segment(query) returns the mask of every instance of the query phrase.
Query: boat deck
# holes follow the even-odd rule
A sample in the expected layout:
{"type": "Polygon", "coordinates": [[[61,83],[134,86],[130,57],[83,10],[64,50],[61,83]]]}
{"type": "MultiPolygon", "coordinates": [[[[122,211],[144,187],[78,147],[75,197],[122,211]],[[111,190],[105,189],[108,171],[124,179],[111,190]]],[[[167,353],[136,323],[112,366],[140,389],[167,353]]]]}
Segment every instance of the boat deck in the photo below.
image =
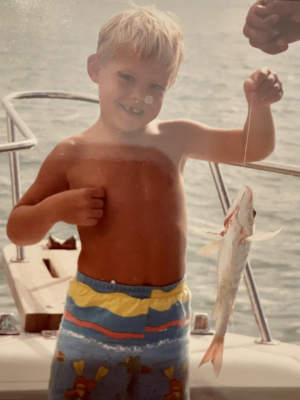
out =
{"type": "Polygon", "coordinates": [[[63,313],[67,289],[70,279],[76,274],[80,243],[77,243],[77,250],[49,250],[47,247],[47,241],[45,240],[36,245],[30,246],[26,246],[26,259],[29,261],[21,262],[12,261],[16,258],[16,249],[15,245],[11,244],[3,248],[2,265],[24,328],[25,332],[40,332],[43,330],[57,330],[63,313]]]}

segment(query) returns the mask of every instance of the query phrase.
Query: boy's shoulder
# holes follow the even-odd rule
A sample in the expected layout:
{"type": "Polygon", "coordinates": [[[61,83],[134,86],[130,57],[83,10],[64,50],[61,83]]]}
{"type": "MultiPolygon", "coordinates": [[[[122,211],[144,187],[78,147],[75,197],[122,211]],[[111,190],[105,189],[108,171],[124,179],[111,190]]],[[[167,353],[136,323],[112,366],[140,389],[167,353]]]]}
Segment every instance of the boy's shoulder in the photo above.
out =
{"type": "Polygon", "coordinates": [[[166,132],[176,130],[176,131],[181,129],[195,126],[200,127],[205,127],[205,125],[197,121],[189,119],[183,118],[179,118],[175,119],[162,121],[163,120],[157,120],[157,123],[159,127],[161,132],[166,132]]]}
{"type": "Polygon", "coordinates": [[[55,158],[59,157],[60,158],[75,158],[79,155],[82,150],[83,147],[87,144],[89,140],[89,136],[87,131],[83,131],[85,132],[78,133],[64,139],[55,146],[49,156],[55,156],[55,158]]]}
{"type": "Polygon", "coordinates": [[[197,121],[186,119],[181,118],[181,119],[168,120],[164,121],[157,121],[158,131],[159,129],[160,134],[165,135],[172,135],[172,139],[173,137],[174,139],[177,133],[179,137],[184,134],[188,134],[189,132],[198,131],[204,130],[208,128],[207,126],[197,121]]]}

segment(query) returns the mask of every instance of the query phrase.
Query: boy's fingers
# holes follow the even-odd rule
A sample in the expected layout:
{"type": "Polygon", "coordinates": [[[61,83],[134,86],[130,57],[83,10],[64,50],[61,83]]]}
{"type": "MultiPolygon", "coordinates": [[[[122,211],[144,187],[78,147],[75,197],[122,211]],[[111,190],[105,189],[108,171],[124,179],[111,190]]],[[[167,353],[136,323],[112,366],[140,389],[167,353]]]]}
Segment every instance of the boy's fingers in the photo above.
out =
{"type": "Polygon", "coordinates": [[[258,95],[259,96],[264,96],[267,91],[275,86],[276,83],[279,82],[277,75],[277,74],[270,71],[270,73],[267,77],[260,85],[256,92],[258,95]]]}
{"type": "Polygon", "coordinates": [[[263,97],[268,90],[273,87],[278,83],[278,84],[281,89],[281,83],[278,78],[277,74],[265,67],[258,70],[248,78],[245,82],[244,86],[246,91],[252,92],[255,96],[255,97],[259,98],[263,97]]]}
{"type": "Polygon", "coordinates": [[[80,226],[93,226],[97,225],[98,221],[98,219],[96,218],[88,218],[84,223],[79,225],[80,226]]]}
{"type": "Polygon", "coordinates": [[[105,197],[105,193],[103,188],[91,188],[90,190],[89,188],[89,193],[91,198],[103,198],[105,197]]]}
{"type": "Polygon", "coordinates": [[[254,83],[253,79],[249,78],[246,81],[245,79],[244,86],[245,91],[251,92],[254,91],[254,83]]]}
{"type": "Polygon", "coordinates": [[[91,208],[95,209],[99,209],[104,208],[104,201],[101,199],[92,198],[91,201],[91,208]]]}
{"type": "Polygon", "coordinates": [[[283,91],[280,84],[278,83],[276,83],[273,87],[269,88],[266,92],[257,96],[257,99],[259,99],[263,101],[270,102],[270,103],[280,100],[283,95],[283,91]]]}
{"type": "Polygon", "coordinates": [[[271,72],[268,68],[264,67],[256,71],[250,78],[254,79],[253,80],[253,86],[255,90],[258,90],[262,84],[264,82],[271,72]]]}
{"type": "Polygon", "coordinates": [[[282,87],[280,82],[277,82],[274,86],[264,93],[263,97],[262,97],[265,101],[272,100],[273,102],[281,99],[283,95],[283,92],[282,87]]]}
{"type": "Polygon", "coordinates": [[[90,213],[90,218],[88,219],[93,218],[102,218],[103,214],[103,210],[101,209],[92,209],[90,213]]]}

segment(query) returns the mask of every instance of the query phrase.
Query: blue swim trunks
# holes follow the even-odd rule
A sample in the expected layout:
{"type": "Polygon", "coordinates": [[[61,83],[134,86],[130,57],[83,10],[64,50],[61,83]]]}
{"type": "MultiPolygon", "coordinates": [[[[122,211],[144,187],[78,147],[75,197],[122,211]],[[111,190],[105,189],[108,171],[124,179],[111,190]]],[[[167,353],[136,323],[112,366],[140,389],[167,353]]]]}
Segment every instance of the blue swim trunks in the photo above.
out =
{"type": "Polygon", "coordinates": [[[133,286],[123,285],[95,280],[78,272],[76,277],[70,282],[64,314],[61,322],[56,349],[52,364],[49,392],[49,400],[121,400],[125,399],[144,400],[188,400],[188,357],[190,294],[184,280],[165,287],[133,286]]]}

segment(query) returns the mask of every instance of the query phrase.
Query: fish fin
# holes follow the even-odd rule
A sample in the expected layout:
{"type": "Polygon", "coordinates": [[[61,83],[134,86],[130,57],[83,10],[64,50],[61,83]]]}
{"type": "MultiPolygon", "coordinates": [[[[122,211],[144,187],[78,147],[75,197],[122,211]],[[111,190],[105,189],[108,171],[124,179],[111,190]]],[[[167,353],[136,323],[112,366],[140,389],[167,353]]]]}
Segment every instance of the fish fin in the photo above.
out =
{"type": "Polygon", "coordinates": [[[218,377],[222,366],[223,353],[224,345],[224,337],[217,335],[215,335],[212,342],[206,352],[199,365],[199,367],[205,363],[209,362],[210,361],[212,362],[216,377],[218,377]]]}
{"type": "Polygon", "coordinates": [[[221,240],[218,240],[208,244],[200,249],[200,251],[198,251],[198,254],[204,256],[210,256],[216,254],[220,249],[223,239],[219,239],[221,240]]]}
{"type": "Polygon", "coordinates": [[[259,232],[253,235],[248,237],[241,242],[262,241],[267,240],[272,238],[279,234],[283,228],[280,228],[280,229],[274,232],[266,232],[268,233],[263,232],[259,232]]]}
{"type": "Polygon", "coordinates": [[[218,235],[219,236],[223,234],[221,233],[207,231],[201,231],[207,234],[209,234],[218,235]]]}

